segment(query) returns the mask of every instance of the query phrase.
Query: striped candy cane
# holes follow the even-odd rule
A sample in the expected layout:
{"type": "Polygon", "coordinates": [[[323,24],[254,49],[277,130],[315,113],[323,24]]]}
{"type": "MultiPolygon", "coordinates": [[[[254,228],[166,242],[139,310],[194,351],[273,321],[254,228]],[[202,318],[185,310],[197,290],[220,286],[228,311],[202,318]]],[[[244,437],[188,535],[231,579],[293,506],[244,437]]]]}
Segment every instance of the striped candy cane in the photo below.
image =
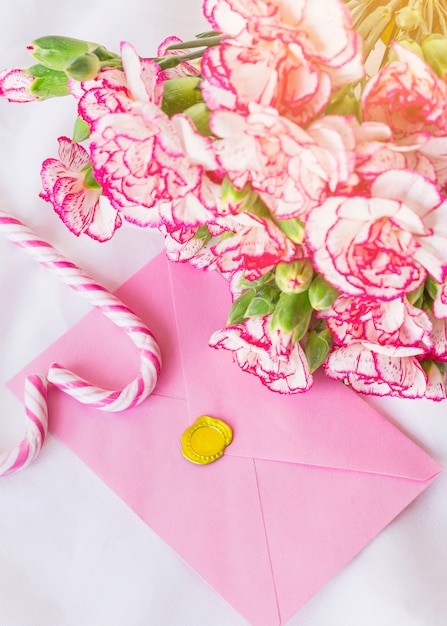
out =
{"type": "Polygon", "coordinates": [[[0,475],[14,471],[25,466],[35,458],[44,441],[47,427],[46,386],[42,381],[50,382],[58,388],[82,403],[98,409],[112,412],[123,411],[137,405],[150,395],[156,385],[161,367],[161,359],[159,347],[153,335],[140,319],[112,294],[96,283],[86,274],[75,265],[62,256],[48,243],[41,239],[16,218],[0,209],[0,231],[9,239],[29,253],[40,263],[58,275],[65,283],[78,292],[120,328],[123,328],[137,348],[140,358],[140,370],[138,376],[121,390],[110,390],[95,386],[59,364],[51,364],[47,377],[31,376],[27,379],[27,394],[25,400],[28,423],[24,439],[15,449],[0,457],[0,475]]]}

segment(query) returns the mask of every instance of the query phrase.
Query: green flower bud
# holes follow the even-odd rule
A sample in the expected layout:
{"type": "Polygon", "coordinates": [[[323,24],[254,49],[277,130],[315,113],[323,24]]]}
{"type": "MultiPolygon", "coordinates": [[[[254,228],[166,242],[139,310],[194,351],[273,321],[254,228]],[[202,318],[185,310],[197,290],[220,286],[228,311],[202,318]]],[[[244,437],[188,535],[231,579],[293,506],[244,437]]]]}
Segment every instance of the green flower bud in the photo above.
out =
{"type": "Polygon", "coordinates": [[[250,184],[245,185],[241,190],[235,188],[229,179],[225,176],[222,182],[221,191],[221,199],[224,205],[231,207],[231,211],[240,210],[238,211],[250,210],[255,203],[258,197],[256,193],[252,189],[250,184]]]}
{"type": "Polygon", "coordinates": [[[321,275],[317,275],[313,281],[309,288],[309,299],[314,310],[320,311],[331,307],[336,298],[340,295],[338,291],[324,279],[321,275]]]}
{"type": "Polygon", "coordinates": [[[92,53],[85,53],[72,58],[66,65],[65,70],[69,77],[80,82],[94,79],[98,74],[101,68],[101,64],[97,56],[92,53]]]}
{"type": "Polygon", "coordinates": [[[309,367],[311,373],[317,370],[328,358],[333,341],[333,338],[329,330],[325,327],[320,331],[314,329],[308,333],[305,352],[309,367]]]}
{"type": "Polygon", "coordinates": [[[289,293],[297,293],[308,290],[313,277],[313,268],[310,259],[304,259],[302,260],[296,260],[289,263],[281,262],[276,266],[275,275],[275,282],[281,291],[289,293]]]}
{"type": "Polygon", "coordinates": [[[299,244],[303,242],[304,238],[304,225],[297,219],[292,219],[288,220],[278,220],[277,224],[284,234],[294,243],[299,244]]]}
{"type": "Polygon", "coordinates": [[[286,334],[292,332],[294,333],[294,338],[297,342],[304,336],[307,331],[310,322],[312,311],[307,292],[295,293],[288,293],[282,292],[274,310],[271,322],[272,331],[279,330],[286,334]]]}
{"type": "Polygon", "coordinates": [[[69,95],[68,82],[67,75],[63,72],[52,70],[40,64],[29,67],[25,72],[27,74],[34,77],[34,80],[29,88],[30,93],[42,100],[52,97],[59,97],[69,95]]]}
{"type": "Polygon", "coordinates": [[[410,31],[414,29],[419,26],[422,20],[422,16],[419,10],[406,6],[401,9],[395,13],[395,17],[396,25],[400,30],[406,31],[410,31]]]}
{"type": "Polygon", "coordinates": [[[165,80],[163,84],[163,91],[162,110],[170,117],[177,113],[181,113],[186,109],[200,102],[203,102],[200,86],[201,80],[193,75],[184,77],[165,80]]]}
{"type": "Polygon", "coordinates": [[[76,56],[91,52],[98,48],[98,44],[68,37],[58,36],[44,36],[33,41],[28,47],[32,56],[42,64],[51,69],[56,70],[64,70],[71,59],[76,56]]]}
{"type": "Polygon", "coordinates": [[[210,128],[209,121],[210,115],[210,111],[207,106],[204,102],[198,102],[183,111],[184,115],[188,116],[191,120],[199,133],[204,136],[212,136],[213,134],[210,128]]]}
{"type": "Polygon", "coordinates": [[[447,74],[447,37],[439,34],[432,34],[425,38],[425,39],[422,43],[422,49],[425,60],[439,77],[445,79],[447,74]]]}

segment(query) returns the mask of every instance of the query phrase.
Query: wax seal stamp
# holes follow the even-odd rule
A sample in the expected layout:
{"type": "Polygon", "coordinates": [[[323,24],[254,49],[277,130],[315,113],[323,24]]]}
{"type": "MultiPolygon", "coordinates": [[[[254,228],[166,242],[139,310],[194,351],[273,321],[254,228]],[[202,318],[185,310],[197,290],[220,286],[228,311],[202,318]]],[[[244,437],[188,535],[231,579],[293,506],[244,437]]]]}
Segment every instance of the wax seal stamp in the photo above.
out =
{"type": "Polygon", "coordinates": [[[195,421],[193,425],[186,429],[181,438],[183,456],[191,462],[202,465],[211,463],[223,456],[225,448],[232,442],[232,430],[226,423],[218,419],[207,416],[201,416],[195,421]]]}

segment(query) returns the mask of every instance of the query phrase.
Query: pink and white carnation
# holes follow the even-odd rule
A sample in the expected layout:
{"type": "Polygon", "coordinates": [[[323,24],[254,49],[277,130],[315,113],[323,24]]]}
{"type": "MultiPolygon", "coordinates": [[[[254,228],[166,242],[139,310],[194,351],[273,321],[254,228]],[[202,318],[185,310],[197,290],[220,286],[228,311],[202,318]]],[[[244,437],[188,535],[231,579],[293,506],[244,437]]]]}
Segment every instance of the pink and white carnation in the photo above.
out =
{"type": "MultiPolygon", "coordinates": [[[[419,398],[424,396],[427,385],[427,376],[414,354],[400,355],[394,355],[386,351],[381,351],[380,346],[365,345],[361,342],[354,342],[346,346],[337,347],[331,352],[325,364],[325,371],[328,377],[348,383],[355,391],[365,394],[383,396],[395,396],[407,398],[419,398]]],[[[413,352],[417,352],[416,348],[413,352]]]]}
{"type": "Polygon", "coordinates": [[[371,185],[371,196],[331,196],[310,212],[306,225],[306,236],[315,268],[334,286],[344,294],[354,296],[368,296],[384,300],[392,300],[417,289],[424,281],[428,273],[441,283],[447,273],[447,248],[444,243],[447,233],[447,203],[439,193],[435,185],[418,174],[405,170],[391,170],[378,176],[371,185]]]}
{"type": "Polygon", "coordinates": [[[17,68],[0,71],[0,97],[4,97],[11,102],[30,102],[39,100],[39,98],[31,93],[30,88],[35,79],[23,70],[18,68],[17,68]]]}
{"type": "MultiPolygon", "coordinates": [[[[189,62],[182,62],[172,68],[169,68],[160,72],[159,77],[162,81],[189,76],[196,76],[200,75],[200,67],[196,62],[196,64],[189,62]]],[[[175,36],[170,36],[163,41],[159,46],[157,52],[158,57],[173,56],[180,56],[184,55],[184,51],[180,49],[168,50],[169,47],[183,42],[181,39],[175,36]]]]}
{"type": "Polygon", "coordinates": [[[211,49],[204,55],[202,70],[204,78],[203,93],[209,107],[213,110],[222,107],[245,110],[250,102],[276,107],[281,114],[302,124],[306,124],[323,110],[329,100],[332,90],[363,76],[361,40],[352,27],[352,19],[345,5],[337,0],[318,0],[311,2],[300,0],[292,4],[278,0],[254,0],[242,2],[238,0],[206,0],[204,4],[205,14],[214,29],[231,36],[225,39],[218,48],[211,49]]]}
{"type": "Polygon", "coordinates": [[[383,122],[389,126],[396,135],[409,134],[425,131],[435,135],[445,135],[447,130],[447,86],[419,56],[401,44],[394,41],[391,45],[398,59],[397,61],[386,64],[368,83],[362,95],[362,116],[365,121],[383,122]]]}
{"type": "Polygon", "coordinates": [[[280,116],[274,108],[250,104],[246,114],[229,111],[218,111],[212,114],[210,124],[213,131],[219,138],[213,145],[220,166],[237,189],[243,189],[248,182],[258,194],[270,210],[278,219],[305,218],[311,208],[320,204],[324,198],[328,181],[336,175],[337,163],[325,148],[320,148],[312,136],[292,122],[280,116]]]}
{"type": "Polygon", "coordinates": [[[326,320],[327,326],[331,331],[337,344],[347,346],[352,343],[361,342],[365,345],[380,345],[386,353],[387,347],[393,355],[406,353],[406,348],[418,348],[422,352],[429,352],[432,346],[430,336],[432,329],[432,325],[428,316],[425,312],[409,303],[406,297],[397,298],[389,301],[382,301],[367,296],[363,297],[351,297],[342,295],[337,298],[330,309],[320,313],[326,320]]]}
{"type": "Polygon", "coordinates": [[[224,237],[212,249],[217,258],[217,266],[222,273],[231,273],[244,268],[246,280],[255,280],[263,276],[276,266],[280,261],[287,262],[293,260],[297,253],[297,246],[269,219],[246,216],[247,225],[241,225],[233,235],[224,237]]]}
{"type": "Polygon", "coordinates": [[[84,233],[99,241],[105,241],[111,238],[116,229],[121,225],[121,218],[105,196],[99,186],[90,187],[86,185],[86,171],[90,165],[90,158],[88,153],[81,145],[74,143],[66,137],[60,137],[59,142],[59,159],[49,158],[42,165],[41,177],[43,185],[43,191],[41,197],[52,204],[56,212],[69,229],[77,236],[84,233]]]}
{"type": "Polygon", "coordinates": [[[218,349],[225,349],[231,351],[234,359],[243,371],[256,375],[266,387],[273,391],[289,394],[302,392],[308,390],[313,382],[304,352],[300,344],[293,341],[292,334],[284,334],[270,329],[271,315],[263,318],[259,317],[248,318],[243,324],[236,324],[215,332],[210,339],[209,346],[218,349]]]}
{"type": "Polygon", "coordinates": [[[200,225],[213,219],[217,196],[214,183],[206,176],[206,171],[216,169],[216,163],[210,139],[199,134],[186,116],[177,115],[170,119],[159,107],[161,95],[158,85],[158,66],[147,60],[141,61],[131,45],[122,45],[123,65],[130,97],[121,95],[117,100],[116,92],[99,87],[94,102],[81,100],[80,105],[83,116],[92,123],[91,152],[95,176],[116,209],[136,205],[136,211],[133,216],[131,207],[126,209],[126,218],[141,225],[152,224],[157,217],[148,214],[146,222],[141,206],[158,213],[158,204],[173,202],[173,212],[179,224],[200,225]],[[98,116],[98,102],[103,106],[111,105],[111,110],[98,116]]]}

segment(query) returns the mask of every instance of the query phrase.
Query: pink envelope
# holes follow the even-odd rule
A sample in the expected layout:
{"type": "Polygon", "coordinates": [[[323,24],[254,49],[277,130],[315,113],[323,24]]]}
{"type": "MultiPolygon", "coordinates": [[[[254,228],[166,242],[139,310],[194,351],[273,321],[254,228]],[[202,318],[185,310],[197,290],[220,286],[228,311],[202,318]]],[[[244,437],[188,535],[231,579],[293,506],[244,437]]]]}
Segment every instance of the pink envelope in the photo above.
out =
{"type": "MultiPolygon", "coordinates": [[[[140,406],[121,414],[109,414],[84,407],[52,387],[49,396],[51,431],[72,450],[165,541],[254,626],[282,625],[316,592],[428,486],[442,468],[395,427],[342,384],[318,376],[313,389],[304,395],[284,397],[266,390],[257,379],[241,371],[227,352],[210,349],[207,344],[211,332],[224,326],[230,300],[225,280],[219,275],[168,263],[161,254],[122,286],[116,294],[146,322],[159,339],[165,365],[155,394],[140,406]],[[233,428],[234,440],[220,460],[206,467],[192,464],[181,455],[180,436],[203,413],[224,420],[233,428]]],[[[10,387],[22,398],[24,378],[28,372],[45,372],[55,359],[96,384],[120,387],[133,377],[139,358],[127,338],[97,311],[93,311],[12,379],[10,387]]]]}

